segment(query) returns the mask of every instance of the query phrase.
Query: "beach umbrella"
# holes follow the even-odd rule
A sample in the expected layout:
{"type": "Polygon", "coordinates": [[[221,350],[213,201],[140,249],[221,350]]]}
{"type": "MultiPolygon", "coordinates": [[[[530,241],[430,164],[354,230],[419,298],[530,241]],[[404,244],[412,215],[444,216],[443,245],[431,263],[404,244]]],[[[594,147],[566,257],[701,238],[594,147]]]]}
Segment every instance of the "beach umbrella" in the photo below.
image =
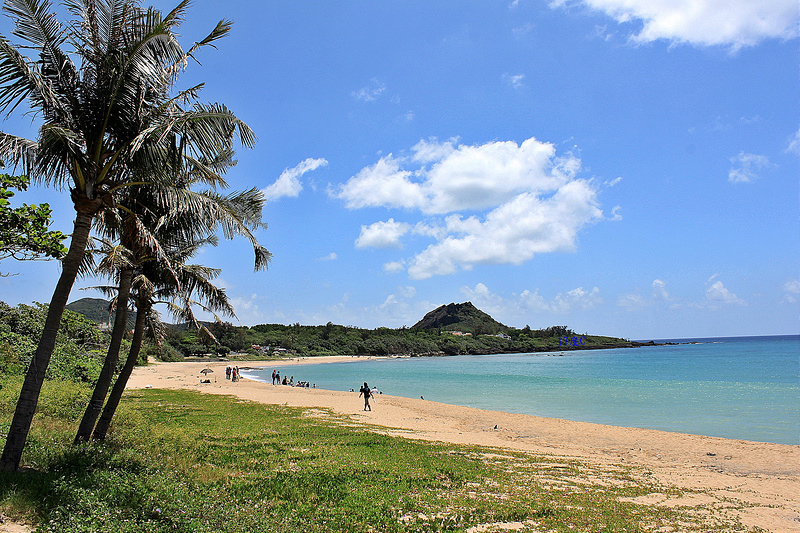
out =
{"type": "Polygon", "coordinates": [[[213,373],[213,370],[208,368],[206,368],[202,370],[199,372],[205,375],[206,375],[209,373],[213,373]]]}

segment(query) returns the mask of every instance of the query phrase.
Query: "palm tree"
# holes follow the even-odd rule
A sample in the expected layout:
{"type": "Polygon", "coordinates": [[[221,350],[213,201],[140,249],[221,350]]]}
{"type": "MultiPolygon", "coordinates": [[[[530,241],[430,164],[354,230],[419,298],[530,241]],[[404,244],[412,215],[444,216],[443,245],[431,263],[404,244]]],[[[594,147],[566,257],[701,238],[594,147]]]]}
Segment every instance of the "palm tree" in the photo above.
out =
{"type": "MultiPolygon", "coordinates": [[[[177,248],[168,252],[169,263],[150,261],[143,264],[133,282],[132,298],[136,305],[137,317],[130,350],[126,361],[116,380],[92,435],[95,440],[104,440],[133,369],[138,360],[147,323],[156,337],[161,337],[159,331],[160,322],[155,315],[153,307],[157,302],[168,303],[171,311],[180,321],[190,323],[201,329],[192,311],[192,305],[199,304],[204,310],[214,313],[219,312],[235,317],[234,311],[227,298],[225,291],[214,286],[211,281],[219,274],[219,270],[197,265],[186,265],[186,260],[195,254],[202,245],[208,243],[215,244],[215,239],[204,239],[181,248],[177,248]],[[199,298],[200,303],[192,297],[199,298]]],[[[201,327],[209,334],[205,327],[201,327]]]]}
{"type": "MultiPolygon", "coordinates": [[[[168,181],[172,175],[171,163],[188,158],[200,160],[211,152],[216,155],[230,149],[236,133],[244,146],[252,146],[255,138],[249,128],[222,105],[185,105],[195,101],[201,85],[170,95],[179,74],[198,48],[212,44],[230,31],[231,22],[221,21],[208,36],[185,52],[178,43],[174,32],[185,16],[189,1],[184,0],[165,16],[154,8],[142,9],[136,0],[65,0],[65,6],[74,19],[61,26],[48,0],[5,0],[4,11],[17,23],[13,35],[23,42],[15,45],[0,35],[0,111],[11,113],[24,101],[42,122],[36,142],[0,132],[0,157],[18,166],[36,182],[69,189],[76,213],[71,241],[50,305],[42,336],[25,378],[0,461],[0,468],[7,471],[18,468],[56,338],[57,329],[84,254],[94,218],[105,209],[113,206],[121,188],[141,180],[168,181]],[[39,52],[33,60],[24,54],[29,51],[39,52]],[[179,151],[175,152],[175,139],[180,138],[179,151]]],[[[209,167],[206,179],[223,181],[209,167]]]]}
{"type": "Polygon", "coordinates": [[[210,191],[198,192],[181,188],[198,183],[192,172],[175,180],[175,185],[166,189],[157,187],[131,188],[116,210],[109,210],[98,220],[105,234],[121,239],[121,246],[111,246],[101,266],[107,272],[115,272],[119,278],[116,321],[104,365],[76,434],[75,442],[87,441],[91,437],[94,425],[100,413],[119,359],[119,351],[127,320],[128,295],[136,265],[155,264],[167,269],[174,277],[166,251],[175,248],[175,242],[210,242],[203,236],[215,231],[221,223],[224,227],[226,236],[245,235],[253,245],[255,253],[255,269],[266,268],[270,253],[257,242],[253,231],[262,226],[261,215],[264,199],[262,194],[254,189],[222,196],[210,191]]]}

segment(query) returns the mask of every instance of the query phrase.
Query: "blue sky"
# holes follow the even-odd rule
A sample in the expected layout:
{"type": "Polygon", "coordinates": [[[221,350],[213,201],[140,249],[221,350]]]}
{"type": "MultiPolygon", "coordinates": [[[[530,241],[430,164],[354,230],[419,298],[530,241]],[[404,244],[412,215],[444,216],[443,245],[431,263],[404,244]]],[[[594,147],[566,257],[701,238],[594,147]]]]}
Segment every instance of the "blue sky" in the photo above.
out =
{"type": "MultiPolygon", "coordinates": [[[[253,128],[260,139],[253,150],[239,150],[239,165],[227,176],[233,189],[259,187],[269,197],[263,215],[269,226],[258,238],[275,255],[268,271],[252,273],[252,252],[242,239],[204,250],[197,261],[223,270],[219,280],[235,303],[240,323],[336,323],[370,328],[410,326],[437,305],[468,300],[507,325],[541,327],[563,323],[578,331],[638,339],[651,338],[798,333],[799,320],[800,222],[798,5],[796,0],[640,0],[512,1],[256,2],[196,0],[181,31],[187,45],[204,36],[220,18],[233,19],[233,33],[214,50],[206,49],[180,79],[183,88],[204,80],[203,101],[225,103],[253,128]]],[[[0,298],[10,304],[49,301],[59,270],[55,262],[19,263],[5,259],[0,270],[19,274],[0,279],[0,298]]],[[[51,203],[57,228],[70,233],[73,211],[65,193],[34,188],[15,200],[51,203]]],[[[14,116],[3,124],[4,131],[30,136],[31,119],[14,116]]],[[[98,283],[81,279],[70,300],[98,294],[77,289],[98,283]]],[[[2,20],[0,32],[9,35],[9,22],[2,20]]]]}

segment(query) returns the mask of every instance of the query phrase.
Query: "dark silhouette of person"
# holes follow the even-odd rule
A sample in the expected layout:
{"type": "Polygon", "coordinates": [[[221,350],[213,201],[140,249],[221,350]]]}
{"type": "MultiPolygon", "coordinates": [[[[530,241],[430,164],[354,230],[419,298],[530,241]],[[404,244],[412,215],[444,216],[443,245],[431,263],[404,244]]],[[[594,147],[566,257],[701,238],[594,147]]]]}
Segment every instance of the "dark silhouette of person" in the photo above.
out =
{"type": "Polygon", "coordinates": [[[363,395],[364,399],[364,411],[371,411],[371,407],[369,403],[369,400],[371,396],[371,391],[366,381],[360,391],[359,397],[363,395]]]}

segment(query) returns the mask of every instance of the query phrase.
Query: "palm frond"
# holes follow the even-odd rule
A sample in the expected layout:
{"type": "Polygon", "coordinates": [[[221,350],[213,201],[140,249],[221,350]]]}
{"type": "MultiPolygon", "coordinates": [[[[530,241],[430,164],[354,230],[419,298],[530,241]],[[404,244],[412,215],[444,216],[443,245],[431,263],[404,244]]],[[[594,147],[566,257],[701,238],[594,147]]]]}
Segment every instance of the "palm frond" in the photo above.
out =
{"type": "MultiPolygon", "coordinates": [[[[69,101],[74,102],[77,97],[74,91],[78,71],[69,56],[62,48],[68,37],[68,33],[57,20],[56,15],[48,1],[32,0],[5,0],[4,10],[15,20],[15,28],[13,34],[29,44],[26,48],[31,48],[39,53],[38,62],[41,66],[40,70],[54,88],[54,92],[61,95],[69,101]]],[[[62,118],[70,115],[63,114],[62,118]]],[[[63,105],[67,102],[59,102],[63,105]]]]}
{"type": "Polygon", "coordinates": [[[34,173],[33,168],[35,163],[38,147],[38,143],[24,138],[0,132],[0,158],[20,169],[21,173],[29,176],[34,173]]]}

